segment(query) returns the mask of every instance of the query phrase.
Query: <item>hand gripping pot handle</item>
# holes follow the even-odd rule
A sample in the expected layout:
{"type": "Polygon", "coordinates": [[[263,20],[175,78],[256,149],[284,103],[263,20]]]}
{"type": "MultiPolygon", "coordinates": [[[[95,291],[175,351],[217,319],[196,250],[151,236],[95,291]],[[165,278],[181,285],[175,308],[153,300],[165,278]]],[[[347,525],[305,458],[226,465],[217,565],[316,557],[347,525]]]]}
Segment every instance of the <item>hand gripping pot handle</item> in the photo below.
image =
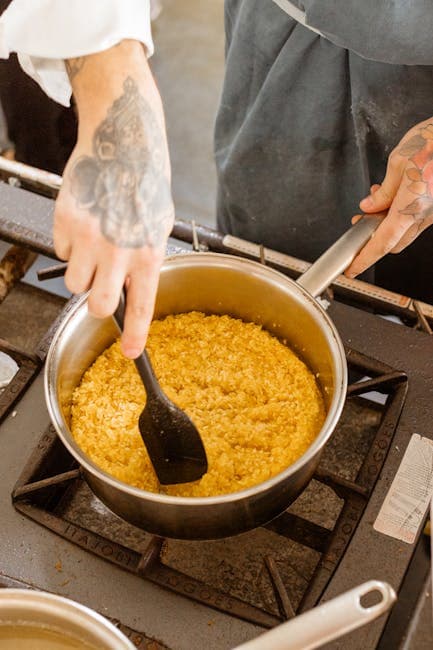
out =
{"type": "Polygon", "coordinates": [[[377,214],[365,215],[353,226],[347,231],[328,249],[311,266],[296,282],[302,286],[314,297],[319,296],[351,263],[358,253],[371,238],[383,219],[387,213],[379,213],[377,214]]]}
{"type": "Polygon", "coordinates": [[[312,650],[342,636],[375,619],[387,611],[396,600],[396,594],[390,585],[382,581],[371,580],[299,616],[244,644],[238,646],[233,650],[312,650]],[[361,599],[373,592],[379,592],[381,601],[368,607],[363,606],[361,599]]]}

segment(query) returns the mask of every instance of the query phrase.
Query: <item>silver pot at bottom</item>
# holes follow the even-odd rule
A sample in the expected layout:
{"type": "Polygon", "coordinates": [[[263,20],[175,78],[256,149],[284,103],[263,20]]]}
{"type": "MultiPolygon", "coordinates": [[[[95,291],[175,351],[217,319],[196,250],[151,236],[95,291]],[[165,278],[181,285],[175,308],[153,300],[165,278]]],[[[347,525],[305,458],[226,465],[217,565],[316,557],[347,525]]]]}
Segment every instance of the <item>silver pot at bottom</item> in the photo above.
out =
{"type": "Polygon", "coordinates": [[[115,626],[102,616],[87,607],[68,599],[50,593],[34,591],[29,589],[1,589],[0,594],[0,635],[2,625],[12,626],[17,629],[17,634],[21,630],[34,628],[42,633],[51,631],[59,633],[59,639],[64,641],[66,647],[74,641],[79,643],[84,647],[88,646],[98,650],[134,650],[134,646],[115,626]]]}

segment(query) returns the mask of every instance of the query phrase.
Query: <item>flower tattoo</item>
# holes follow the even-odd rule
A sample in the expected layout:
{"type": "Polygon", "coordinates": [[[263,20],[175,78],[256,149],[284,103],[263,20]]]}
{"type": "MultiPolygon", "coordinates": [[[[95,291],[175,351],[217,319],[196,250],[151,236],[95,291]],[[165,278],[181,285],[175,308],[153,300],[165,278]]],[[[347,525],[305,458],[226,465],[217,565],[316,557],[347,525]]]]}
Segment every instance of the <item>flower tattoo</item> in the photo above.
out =
{"type": "Polygon", "coordinates": [[[399,153],[403,156],[408,157],[409,161],[413,163],[413,167],[409,167],[405,173],[410,182],[408,189],[418,197],[399,212],[406,215],[412,215],[416,221],[420,223],[420,227],[425,221],[433,215],[433,124],[428,124],[420,129],[418,134],[412,137],[400,148],[399,153]]]}

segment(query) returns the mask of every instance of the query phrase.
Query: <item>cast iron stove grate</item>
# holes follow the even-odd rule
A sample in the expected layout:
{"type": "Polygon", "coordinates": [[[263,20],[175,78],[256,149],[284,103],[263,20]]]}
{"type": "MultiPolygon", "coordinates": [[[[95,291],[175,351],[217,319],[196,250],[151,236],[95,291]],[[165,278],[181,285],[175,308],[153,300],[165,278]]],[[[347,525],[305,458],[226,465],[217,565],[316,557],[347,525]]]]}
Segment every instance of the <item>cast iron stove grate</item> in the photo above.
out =
{"type": "Polygon", "coordinates": [[[4,339],[0,339],[0,351],[11,357],[17,365],[18,369],[15,375],[6,387],[0,389],[0,424],[4,419],[12,410],[14,406],[30,385],[36,376],[41,366],[41,360],[35,355],[28,354],[12,345],[4,339]]]}
{"type": "Polygon", "coordinates": [[[50,425],[43,434],[13,490],[12,499],[17,510],[77,545],[112,563],[174,592],[231,615],[265,627],[271,627],[315,605],[323,594],[339,564],[360,521],[393,440],[407,390],[406,374],[348,348],[346,354],[350,373],[362,379],[350,385],[342,418],[326,448],[317,471],[307,488],[289,509],[264,527],[230,539],[207,542],[188,542],[163,539],[147,534],[116,517],[91,493],[76,462],[67,451],[50,425]],[[381,406],[367,398],[370,391],[377,391],[384,395],[385,404],[381,406]]]}

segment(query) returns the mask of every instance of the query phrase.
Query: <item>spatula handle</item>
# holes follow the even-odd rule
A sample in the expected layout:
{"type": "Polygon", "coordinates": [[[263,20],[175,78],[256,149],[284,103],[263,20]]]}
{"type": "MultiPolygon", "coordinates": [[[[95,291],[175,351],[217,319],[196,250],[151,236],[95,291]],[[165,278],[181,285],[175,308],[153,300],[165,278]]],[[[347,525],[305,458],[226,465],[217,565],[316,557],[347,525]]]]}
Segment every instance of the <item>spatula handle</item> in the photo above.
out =
{"type": "Polygon", "coordinates": [[[153,395],[158,395],[159,398],[165,398],[166,396],[162,391],[153,369],[149,356],[146,350],[144,349],[141,355],[134,360],[138,372],[143,382],[147,395],[149,398],[153,395]]]}
{"type": "MultiPolygon", "coordinates": [[[[142,353],[138,358],[134,359],[135,365],[144,385],[148,397],[155,394],[161,395],[162,392],[155,374],[149,357],[145,348],[142,353]]],[[[127,297],[125,288],[123,288],[120,296],[118,305],[113,315],[114,319],[118,326],[121,332],[123,331],[127,297]]]]}

